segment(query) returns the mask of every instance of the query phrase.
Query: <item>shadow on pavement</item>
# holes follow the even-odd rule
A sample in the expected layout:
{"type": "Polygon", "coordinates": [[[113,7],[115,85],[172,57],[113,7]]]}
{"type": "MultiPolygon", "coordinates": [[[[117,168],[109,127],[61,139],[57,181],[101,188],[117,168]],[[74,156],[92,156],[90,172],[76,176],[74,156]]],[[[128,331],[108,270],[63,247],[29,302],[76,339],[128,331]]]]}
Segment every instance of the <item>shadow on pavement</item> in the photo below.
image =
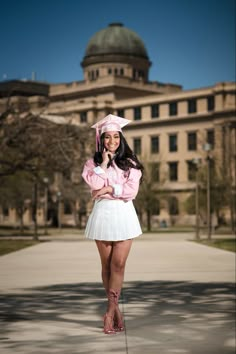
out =
{"type": "Polygon", "coordinates": [[[110,353],[109,349],[116,353],[126,353],[165,354],[170,353],[213,354],[225,354],[234,353],[235,323],[235,284],[221,283],[200,283],[160,281],[144,282],[126,282],[123,291],[121,301],[126,323],[126,333],[125,346],[123,350],[112,346],[111,336],[102,335],[102,317],[106,309],[106,304],[104,291],[100,283],[90,283],[64,284],[35,288],[16,294],[0,294],[1,309],[0,314],[1,323],[0,348],[4,348],[4,354],[13,353],[110,353]],[[103,351],[107,344],[108,351],[103,351]]]}

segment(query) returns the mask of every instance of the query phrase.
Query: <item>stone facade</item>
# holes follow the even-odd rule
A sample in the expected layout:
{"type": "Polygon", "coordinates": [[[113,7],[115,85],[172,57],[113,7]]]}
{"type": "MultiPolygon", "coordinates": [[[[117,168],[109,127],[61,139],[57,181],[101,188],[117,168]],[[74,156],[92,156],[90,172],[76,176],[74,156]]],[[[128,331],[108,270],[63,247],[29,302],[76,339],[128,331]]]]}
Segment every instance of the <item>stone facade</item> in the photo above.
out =
{"type": "MultiPolygon", "coordinates": [[[[166,200],[161,201],[157,214],[153,216],[153,225],[159,225],[163,220],[167,223],[194,224],[196,215],[187,215],[184,206],[184,202],[195,189],[196,183],[189,177],[193,159],[200,158],[203,164],[206,159],[206,153],[203,149],[204,144],[209,143],[213,146],[211,153],[218,166],[225,166],[226,173],[230,173],[232,178],[232,185],[235,185],[235,162],[236,120],[235,109],[236,85],[232,82],[219,82],[212,86],[189,90],[185,90],[179,85],[148,81],[148,70],[151,64],[148,57],[140,54],[121,52],[106,47],[104,51],[95,49],[95,53],[90,43],[94,44],[94,37],[88,44],[86,54],[81,64],[84,71],[84,80],[60,84],[45,84],[29,81],[24,82],[18,81],[0,83],[0,111],[3,111],[11,91],[11,101],[17,105],[22,105],[35,112],[40,112],[43,106],[47,107],[44,114],[59,115],[78,124],[90,126],[103,117],[110,113],[129,119],[133,122],[124,129],[124,133],[130,146],[143,162],[158,166],[157,184],[161,190],[175,198],[177,206],[172,216],[166,200]]],[[[61,215],[63,224],[73,224],[73,217],[61,215]]],[[[123,26],[114,23],[112,30],[117,26],[117,32],[123,26]]],[[[143,53],[144,47],[142,41],[139,53],[143,53]]],[[[121,34],[129,33],[128,29],[122,28],[127,32],[121,34]]],[[[12,223],[15,219],[11,214],[12,223]]]]}

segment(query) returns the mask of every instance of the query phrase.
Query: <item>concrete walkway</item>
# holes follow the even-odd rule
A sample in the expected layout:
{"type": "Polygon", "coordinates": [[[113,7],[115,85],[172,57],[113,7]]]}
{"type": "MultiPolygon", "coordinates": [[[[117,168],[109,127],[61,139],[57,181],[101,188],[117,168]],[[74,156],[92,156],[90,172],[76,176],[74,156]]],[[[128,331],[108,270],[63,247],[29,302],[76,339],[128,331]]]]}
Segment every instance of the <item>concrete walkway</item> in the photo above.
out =
{"type": "Polygon", "coordinates": [[[97,353],[104,354],[229,354],[235,353],[235,316],[234,312],[235,276],[235,254],[230,252],[193,243],[193,234],[157,235],[145,235],[135,240],[127,263],[125,283],[121,300],[121,307],[125,317],[126,331],[112,336],[102,334],[102,317],[105,312],[105,297],[100,278],[100,262],[94,241],[86,241],[82,235],[77,238],[73,236],[54,238],[54,242],[46,242],[0,257],[0,313],[1,317],[0,352],[4,354],[20,353],[25,354],[74,354],[78,353],[89,354],[97,353]]]}

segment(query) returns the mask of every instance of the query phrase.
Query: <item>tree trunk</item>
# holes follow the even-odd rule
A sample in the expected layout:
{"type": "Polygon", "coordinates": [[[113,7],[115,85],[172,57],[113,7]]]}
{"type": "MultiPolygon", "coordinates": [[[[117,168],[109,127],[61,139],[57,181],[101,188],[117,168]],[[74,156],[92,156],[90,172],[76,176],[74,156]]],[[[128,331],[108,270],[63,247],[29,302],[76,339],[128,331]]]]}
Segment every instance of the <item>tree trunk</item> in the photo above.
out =
{"type": "Polygon", "coordinates": [[[23,235],[24,233],[24,228],[23,217],[23,213],[21,212],[19,216],[20,220],[20,234],[23,235]]]}
{"type": "Polygon", "coordinates": [[[150,210],[147,210],[147,231],[151,231],[151,214],[150,210]]]}
{"type": "Polygon", "coordinates": [[[34,232],[33,239],[36,240],[38,240],[38,233],[37,216],[37,188],[38,190],[37,186],[37,182],[34,183],[33,198],[33,214],[34,232]]]}

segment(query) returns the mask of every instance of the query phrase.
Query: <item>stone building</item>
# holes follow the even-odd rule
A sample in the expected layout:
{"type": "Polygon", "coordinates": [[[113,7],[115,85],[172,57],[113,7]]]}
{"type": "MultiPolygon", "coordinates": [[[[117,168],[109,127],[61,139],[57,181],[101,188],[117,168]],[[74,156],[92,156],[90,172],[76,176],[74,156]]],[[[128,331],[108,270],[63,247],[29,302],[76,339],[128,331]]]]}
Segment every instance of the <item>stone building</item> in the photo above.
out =
{"type": "MultiPolygon", "coordinates": [[[[81,64],[84,74],[84,80],[58,84],[16,80],[0,82],[0,110],[2,111],[6,102],[6,97],[11,91],[11,101],[18,105],[23,106],[37,112],[47,102],[47,114],[54,115],[59,115],[83,125],[90,125],[110,113],[133,120],[125,129],[125,135],[130,146],[140,158],[151,170],[153,181],[165,195],[164,200],[157,194],[156,198],[157,202],[153,218],[153,224],[158,225],[163,221],[167,224],[173,223],[184,224],[194,224],[195,215],[189,215],[185,209],[185,201],[196,188],[196,183],[193,172],[196,168],[194,162],[200,161],[204,164],[209,153],[202,148],[211,146],[211,156],[217,166],[223,166],[226,174],[230,175],[232,186],[235,186],[235,162],[236,154],[235,150],[236,132],[235,123],[236,119],[235,108],[236,86],[234,82],[219,82],[212,86],[186,90],[180,85],[149,80],[149,70],[151,63],[145,45],[142,40],[136,33],[119,23],[112,23],[106,28],[98,32],[89,40],[81,64]]],[[[68,216],[64,217],[62,212],[62,223],[70,223],[68,216]]],[[[235,204],[233,206],[235,214],[235,204]]]]}

